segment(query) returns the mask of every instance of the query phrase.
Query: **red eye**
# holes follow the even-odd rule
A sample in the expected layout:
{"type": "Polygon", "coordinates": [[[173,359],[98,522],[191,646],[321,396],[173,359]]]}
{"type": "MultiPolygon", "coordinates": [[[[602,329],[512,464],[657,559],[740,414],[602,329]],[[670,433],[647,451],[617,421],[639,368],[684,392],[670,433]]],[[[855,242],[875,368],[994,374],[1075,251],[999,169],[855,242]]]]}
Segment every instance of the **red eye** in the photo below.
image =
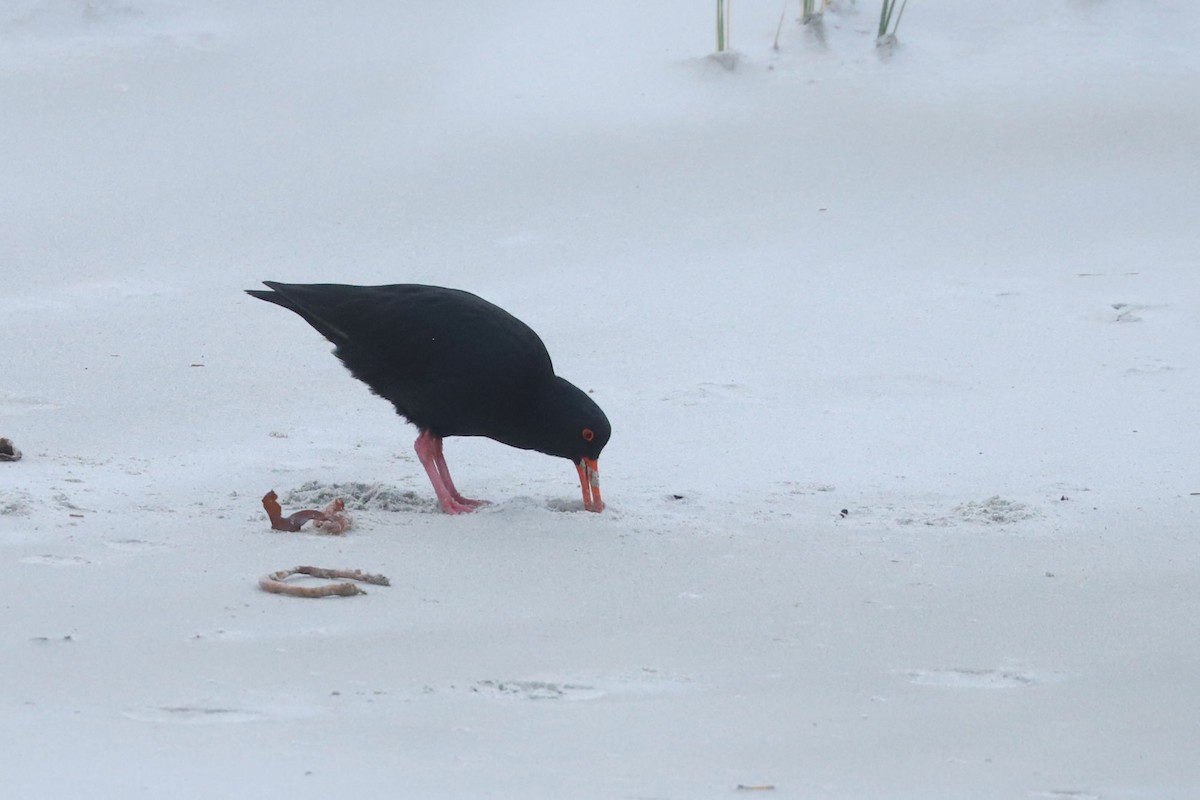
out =
{"type": "Polygon", "coordinates": [[[595,434],[593,430],[589,428],[582,429],[582,438],[587,442],[591,442],[595,439],[595,434]]]}

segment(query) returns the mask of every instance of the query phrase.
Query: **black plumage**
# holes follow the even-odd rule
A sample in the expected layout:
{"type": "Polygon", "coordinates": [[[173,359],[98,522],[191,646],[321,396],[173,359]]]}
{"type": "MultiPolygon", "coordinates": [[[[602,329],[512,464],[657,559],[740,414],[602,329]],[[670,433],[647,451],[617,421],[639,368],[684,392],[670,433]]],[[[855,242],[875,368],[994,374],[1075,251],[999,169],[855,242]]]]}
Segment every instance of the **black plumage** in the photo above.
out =
{"type": "Polygon", "coordinates": [[[530,327],[499,307],[466,291],[415,284],[360,286],[336,284],[290,284],[265,281],[270,290],[247,290],[248,294],[294,311],[336,346],[334,352],[352,374],[394,405],[397,411],[420,429],[415,447],[445,511],[456,513],[470,510],[481,503],[461,496],[454,487],[441,452],[444,436],[484,436],[509,445],[569,459],[577,465],[586,509],[598,511],[604,507],[599,495],[597,458],[610,437],[611,427],[601,408],[584,392],[556,374],[544,343],[530,327]]]}

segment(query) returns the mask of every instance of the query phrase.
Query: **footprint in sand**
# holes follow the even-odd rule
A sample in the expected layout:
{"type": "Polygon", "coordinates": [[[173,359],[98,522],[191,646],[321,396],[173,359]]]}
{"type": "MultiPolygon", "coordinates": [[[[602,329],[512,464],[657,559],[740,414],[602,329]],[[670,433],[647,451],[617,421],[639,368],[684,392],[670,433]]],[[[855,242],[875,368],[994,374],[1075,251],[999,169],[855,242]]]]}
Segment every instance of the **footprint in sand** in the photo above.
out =
{"type": "Polygon", "coordinates": [[[35,411],[59,409],[60,405],[41,398],[15,395],[0,393],[0,407],[7,415],[20,414],[35,411]]]}
{"type": "Polygon", "coordinates": [[[930,513],[906,515],[895,520],[902,525],[916,525],[921,524],[933,527],[954,527],[964,523],[983,525],[1013,525],[1040,516],[1040,511],[1032,506],[998,496],[994,496],[985,500],[966,502],[954,507],[949,514],[930,513]]]}
{"type": "Polygon", "coordinates": [[[909,680],[916,685],[955,688],[1003,689],[1024,687],[1047,682],[1060,680],[1061,676],[1046,676],[1031,672],[1000,669],[975,669],[959,668],[955,669],[918,670],[908,672],[909,680]]]}
{"type": "Polygon", "coordinates": [[[152,723],[168,723],[182,725],[236,724],[285,719],[312,719],[321,715],[321,709],[315,705],[294,704],[287,701],[281,702],[266,698],[262,703],[252,702],[253,707],[233,706],[203,702],[174,705],[152,706],[130,709],[122,712],[124,717],[136,721],[152,723]]]}
{"type": "Polygon", "coordinates": [[[382,484],[352,482],[327,484],[317,481],[309,481],[282,496],[279,501],[286,507],[321,508],[336,499],[342,499],[347,510],[374,511],[398,511],[403,512],[416,511],[439,512],[436,503],[423,494],[382,484]]]}
{"type": "Polygon", "coordinates": [[[265,718],[263,714],[242,709],[232,708],[189,706],[164,706],[131,710],[122,713],[126,718],[142,722],[183,724],[187,725],[207,724],[245,723],[257,721],[265,718]]]}
{"type": "Polygon", "coordinates": [[[594,699],[604,694],[594,687],[580,684],[546,682],[542,681],[504,681],[484,680],[476,683],[471,687],[471,691],[485,696],[534,700],[571,700],[594,699]]]}
{"type": "Polygon", "coordinates": [[[1165,363],[1157,358],[1145,356],[1147,357],[1139,357],[1135,359],[1135,365],[1125,370],[1127,374],[1136,375],[1140,375],[1163,374],[1175,371],[1175,368],[1165,363]]]}
{"type": "Polygon", "coordinates": [[[1115,322],[1122,323],[1140,322],[1144,321],[1144,312],[1162,309],[1168,307],[1164,304],[1149,305],[1119,302],[1109,304],[1116,313],[1115,322]]]}
{"type": "Polygon", "coordinates": [[[22,563],[34,564],[58,567],[69,567],[87,565],[94,563],[89,560],[81,556],[64,556],[48,554],[40,555],[28,556],[21,559],[22,563]]]}
{"type": "Polygon", "coordinates": [[[570,677],[535,680],[511,680],[507,681],[489,680],[479,681],[469,687],[471,693],[482,696],[531,700],[557,700],[584,701],[605,698],[630,698],[675,691],[687,686],[688,680],[679,677],[666,675],[651,667],[613,675],[589,674],[570,677]]]}
{"type": "Polygon", "coordinates": [[[756,403],[761,402],[755,398],[744,385],[735,383],[725,383],[703,382],[692,388],[676,390],[660,398],[663,401],[683,406],[692,406],[705,403],[714,402],[756,403]]]}
{"type": "Polygon", "coordinates": [[[27,516],[31,514],[33,510],[32,500],[28,494],[9,492],[4,494],[0,494],[0,516],[27,516]]]}

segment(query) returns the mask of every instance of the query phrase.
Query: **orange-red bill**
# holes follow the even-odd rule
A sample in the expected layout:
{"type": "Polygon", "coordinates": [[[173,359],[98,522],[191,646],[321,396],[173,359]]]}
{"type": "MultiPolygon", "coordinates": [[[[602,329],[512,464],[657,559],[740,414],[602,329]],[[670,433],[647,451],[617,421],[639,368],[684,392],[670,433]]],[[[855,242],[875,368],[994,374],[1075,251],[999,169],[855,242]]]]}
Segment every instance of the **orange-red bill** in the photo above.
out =
{"type": "Polygon", "coordinates": [[[584,457],[576,464],[580,480],[585,511],[601,512],[605,508],[600,495],[598,464],[597,460],[584,457]]]}

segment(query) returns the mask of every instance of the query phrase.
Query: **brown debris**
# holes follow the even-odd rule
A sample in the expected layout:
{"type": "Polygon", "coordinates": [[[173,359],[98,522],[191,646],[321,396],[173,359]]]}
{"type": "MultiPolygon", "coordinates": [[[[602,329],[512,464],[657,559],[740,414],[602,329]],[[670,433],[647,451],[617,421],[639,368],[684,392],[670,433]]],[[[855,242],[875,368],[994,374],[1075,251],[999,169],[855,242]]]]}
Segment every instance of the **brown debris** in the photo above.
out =
{"type": "Polygon", "coordinates": [[[306,522],[313,520],[315,528],[329,534],[340,535],[351,527],[352,519],[345,511],[344,501],[340,498],[333,500],[322,510],[300,510],[284,518],[276,492],[272,489],[262,499],[262,503],[274,530],[293,532],[299,531],[306,522]]]}
{"type": "Polygon", "coordinates": [[[289,577],[298,574],[330,580],[343,579],[384,586],[391,586],[387,576],[364,573],[360,570],[329,569],[309,566],[298,566],[291,569],[274,572],[260,579],[259,586],[264,591],[292,596],[314,598],[330,596],[352,596],[367,593],[361,587],[349,582],[312,587],[305,587],[284,583],[289,577]]]}
{"type": "Polygon", "coordinates": [[[344,499],[336,498],[321,511],[322,517],[314,519],[314,527],[328,534],[339,535],[345,532],[352,525],[352,519],[345,511],[344,499]]]}

